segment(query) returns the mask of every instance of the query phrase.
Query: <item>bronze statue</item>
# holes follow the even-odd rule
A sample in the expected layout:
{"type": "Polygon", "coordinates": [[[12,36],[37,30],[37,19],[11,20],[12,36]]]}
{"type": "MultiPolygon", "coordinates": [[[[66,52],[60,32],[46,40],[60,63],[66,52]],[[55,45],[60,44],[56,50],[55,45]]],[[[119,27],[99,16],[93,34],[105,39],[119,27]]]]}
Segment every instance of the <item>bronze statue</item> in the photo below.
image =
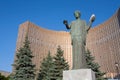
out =
{"type": "Polygon", "coordinates": [[[79,11],[75,11],[74,15],[76,19],[77,20],[73,21],[72,22],[69,26],[67,20],[64,20],[63,22],[68,30],[69,28],[70,30],[71,37],[72,43],[72,50],[73,62],[72,69],[79,69],[86,68],[85,52],[86,38],[87,33],[89,30],[92,24],[92,21],[93,23],[95,19],[95,15],[93,14],[90,19],[90,21],[88,25],[87,26],[85,21],[80,19],[80,15],[81,15],[79,11]]]}

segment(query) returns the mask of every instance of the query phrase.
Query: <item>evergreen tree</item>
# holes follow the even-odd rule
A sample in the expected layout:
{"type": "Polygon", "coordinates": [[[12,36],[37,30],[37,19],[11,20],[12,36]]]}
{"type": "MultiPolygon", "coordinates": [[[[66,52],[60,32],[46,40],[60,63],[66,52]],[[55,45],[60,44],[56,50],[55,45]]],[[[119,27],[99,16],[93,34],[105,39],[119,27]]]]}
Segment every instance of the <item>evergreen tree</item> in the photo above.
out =
{"type": "Polygon", "coordinates": [[[12,72],[9,76],[9,80],[14,80],[13,77],[14,79],[14,74],[12,72]]]}
{"type": "Polygon", "coordinates": [[[35,66],[32,62],[32,57],[33,59],[32,52],[29,45],[30,43],[27,36],[26,38],[25,36],[25,41],[23,45],[24,46],[20,48],[16,54],[16,59],[14,64],[13,64],[15,71],[14,70],[13,80],[34,80],[35,76],[35,68],[34,70],[35,66]]]}
{"type": "Polygon", "coordinates": [[[94,62],[95,58],[95,57],[92,56],[89,50],[88,51],[87,49],[86,53],[85,57],[86,55],[87,68],[89,68],[93,70],[95,72],[96,80],[106,80],[103,78],[103,74],[104,75],[106,74],[102,72],[99,70],[100,67],[98,63],[94,62]]]}
{"type": "Polygon", "coordinates": [[[67,63],[63,56],[63,52],[64,53],[60,46],[58,46],[57,51],[57,53],[54,58],[54,76],[53,74],[54,80],[62,80],[63,76],[63,72],[64,70],[68,70],[69,68],[68,61],[67,63]]]}
{"type": "Polygon", "coordinates": [[[50,54],[50,52],[49,52],[47,57],[43,59],[43,63],[42,61],[40,68],[40,73],[38,75],[38,80],[52,80],[52,77],[54,72],[54,68],[52,67],[54,67],[53,63],[54,65],[53,58],[50,54]]]}
{"type": "Polygon", "coordinates": [[[50,51],[48,55],[44,60],[43,58],[43,62],[41,64],[40,68],[40,72],[38,76],[38,80],[62,80],[63,74],[63,70],[68,70],[69,69],[69,65],[68,64],[64,58],[63,55],[63,51],[59,45],[57,49],[57,55],[56,53],[55,57],[51,57],[50,55],[50,51]]]}

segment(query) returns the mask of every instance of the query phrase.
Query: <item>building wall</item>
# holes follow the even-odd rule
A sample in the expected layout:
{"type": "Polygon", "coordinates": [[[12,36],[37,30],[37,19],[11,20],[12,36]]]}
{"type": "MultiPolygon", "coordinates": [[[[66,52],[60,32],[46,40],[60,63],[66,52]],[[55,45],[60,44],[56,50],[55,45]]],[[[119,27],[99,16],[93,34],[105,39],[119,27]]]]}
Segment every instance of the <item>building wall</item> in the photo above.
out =
{"type": "MultiPolygon", "coordinates": [[[[106,76],[109,77],[114,77],[116,74],[116,69],[115,65],[116,61],[119,65],[120,64],[120,60],[119,62],[120,56],[120,8],[111,18],[95,27],[90,29],[87,36],[86,46],[91,52],[94,57],[95,55],[95,61],[98,62],[101,67],[100,69],[104,72],[107,72],[106,76]]],[[[33,60],[33,63],[36,64],[36,69],[39,70],[41,61],[47,56],[49,50],[53,56],[56,52],[56,48],[57,50],[58,45],[60,45],[64,51],[64,56],[67,60],[69,63],[71,69],[72,65],[72,50],[70,34],[68,32],[62,31],[55,31],[44,29],[28,21],[24,23],[20,25],[19,30],[17,42],[16,49],[16,51],[22,46],[25,39],[26,33],[28,36],[28,38],[30,42],[31,49],[33,52],[33,56],[35,56],[33,60]]],[[[120,70],[120,67],[119,68],[120,70]]]]}
{"type": "Polygon", "coordinates": [[[4,77],[8,77],[10,74],[10,72],[8,72],[0,70],[1,75],[6,76],[4,77]]]}
{"type": "MultiPolygon", "coordinates": [[[[33,52],[33,56],[36,56],[33,59],[33,63],[37,65],[36,66],[37,71],[39,70],[41,61],[46,57],[49,51],[51,52],[51,55],[55,55],[56,53],[56,51],[59,45],[61,46],[61,47],[64,51],[64,56],[69,63],[69,65],[72,65],[72,49],[70,36],[68,32],[62,31],[55,31],[44,29],[40,27],[39,27],[32,23],[27,21],[27,22],[24,23],[20,25],[19,30],[18,38],[17,43],[17,47],[16,51],[22,46],[25,39],[25,36],[28,35],[28,38],[31,44],[30,44],[32,52],[33,52]]],[[[71,69],[71,66],[70,67],[71,69]]]]}
{"type": "MultiPolygon", "coordinates": [[[[120,61],[120,20],[117,18],[120,18],[120,8],[112,17],[103,23],[99,25],[94,28],[92,28],[89,32],[87,36],[87,47],[91,52],[93,56],[95,56],[96,63],[97,61],[101,67],[101,70],[105,72],[107,72],[106,76],[111,76],[109,77],[115,76],[117,71],[116,70],[115,63],[117,62],[119,65],[120,63],[119,59],[120,61]]],[[[119,68],[120,70],[120,67],[119,68]]]]}

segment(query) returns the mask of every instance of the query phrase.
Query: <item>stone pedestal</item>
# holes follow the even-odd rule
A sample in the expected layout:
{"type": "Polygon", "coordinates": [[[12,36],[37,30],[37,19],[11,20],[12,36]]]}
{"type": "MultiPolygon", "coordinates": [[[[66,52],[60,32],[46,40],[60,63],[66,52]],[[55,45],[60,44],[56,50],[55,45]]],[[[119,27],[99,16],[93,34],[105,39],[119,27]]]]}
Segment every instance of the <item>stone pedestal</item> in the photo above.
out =
{"type": "Polygon", "coordinates": [[[77,70],[73,70],[63,71],[63,80],[95,80],[95,73],[90,69],[79,69],[77,70]]]}

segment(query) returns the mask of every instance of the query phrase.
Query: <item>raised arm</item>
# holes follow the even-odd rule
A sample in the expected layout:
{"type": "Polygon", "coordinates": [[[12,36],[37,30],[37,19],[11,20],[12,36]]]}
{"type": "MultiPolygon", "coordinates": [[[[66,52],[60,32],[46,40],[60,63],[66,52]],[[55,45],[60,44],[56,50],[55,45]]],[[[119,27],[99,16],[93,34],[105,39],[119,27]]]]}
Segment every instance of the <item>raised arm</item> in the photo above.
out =
{"type": "Polygon", "coordinates": [[[69,29],[70,29],[70,25],[69,27],[67,20],[65,20],[64,19],[63,24],[65,24],[66,28],[69,29]]]}
{"type": "Polygon", "coordinates": [[[95,19],[95,15],[93,13],[92,16],[90,18],[90,22],[89,22],[87,26],[86,24],[86,30],[89,31],[90,27],[91,29],[92,23],[93,23],[95,19]]]}
{"type": "Polygon", "coordinates": [[[90,22],[86,25],[86,29],[88,32],[91,27],[92,23],[92,22],[90,22]]]}

